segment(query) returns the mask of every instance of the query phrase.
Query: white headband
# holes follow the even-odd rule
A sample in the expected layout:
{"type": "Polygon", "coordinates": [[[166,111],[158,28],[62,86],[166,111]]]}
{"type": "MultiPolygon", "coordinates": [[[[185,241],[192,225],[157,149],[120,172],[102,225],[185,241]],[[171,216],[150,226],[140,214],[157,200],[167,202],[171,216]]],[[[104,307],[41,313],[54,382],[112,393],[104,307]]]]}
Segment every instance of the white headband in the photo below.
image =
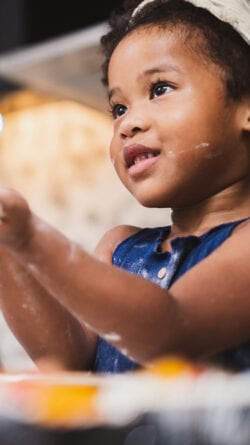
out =
{"type": "MultiPolygon", "coordinates": [[[[198,7],[201,7],[206,9],[215,16],[222,21],[229,23],[243,38],[250,45],[250,0],[188,0],[189,2],[198,7]]],[[[135,17],[146,5],[154,1],[155,0],[143,0],[135,9],[131,15],[131,19],[135,17]]]]}

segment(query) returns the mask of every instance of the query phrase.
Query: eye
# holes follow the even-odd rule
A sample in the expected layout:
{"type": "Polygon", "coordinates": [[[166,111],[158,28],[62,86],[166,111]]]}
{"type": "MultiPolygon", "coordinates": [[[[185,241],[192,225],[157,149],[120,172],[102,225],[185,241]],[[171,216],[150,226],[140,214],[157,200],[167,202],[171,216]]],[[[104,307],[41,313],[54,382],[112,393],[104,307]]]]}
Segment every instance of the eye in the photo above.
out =
{"type": "Polygon", "coordinates": [[[115,119],[121,116],[126,113],[127,107],[121,104],[117,104],[115,105],[111,105],[111,114],[113,117],[115,119]]]}
{"type": "Polygon", "coordinates": [[[156,97],[158,97],[173,90],[173,86],[168,83],[169,82],[163,81],[159,81],[152,83],[150,86],[150,99],[152,99],[156,97]]]}

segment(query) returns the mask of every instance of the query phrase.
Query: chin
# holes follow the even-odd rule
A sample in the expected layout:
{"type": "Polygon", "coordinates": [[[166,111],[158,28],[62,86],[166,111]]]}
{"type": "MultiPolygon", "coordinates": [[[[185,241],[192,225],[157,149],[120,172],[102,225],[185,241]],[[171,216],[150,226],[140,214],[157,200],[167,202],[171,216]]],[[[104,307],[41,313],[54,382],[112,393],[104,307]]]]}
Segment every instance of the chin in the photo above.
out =
{"type": "Polygon", "coordinates": [[[146,180],[138,184],[130,184],[127,188],[134,197],[143,207],[150,208],[169,208],[173,205],[180,201],[180,197],[183,193],[180,187],[173,187],[173,184],[165,184],[165,186],[154,181],[146,180]]]}
{"type": "Polygon", "coordinates": [[[163,196],[155,195],[151,195],[148,193],[138,194],[134,196],[137,200],[143,207],[150,208],[180,208],[187,207],[194,204],[193,200],[194,199],[190,200],[186,193],[182,194],[180,189],[177,193],[166,194],[163,196]]]}
{"type": "Polygon", "coordinates": [[[177,186],[173,187],[173,185],[163,188],[153,183],[145,183],[143,187],[126,187],[129,191],[134,197],[143,207],[150,208],[168,208],[181,207],[189,204],[189,199],[190,193],[188,193],[188,187],[177,186]]]}
{"type": "Polygon", "coordinates": [[[144,207],[149,208],[169,208],[170,206],[166,199],[161,199],[158,197],[153,197],[148,195],[146,196],[135,196],[135,197],[140,204],[144,207]]]}

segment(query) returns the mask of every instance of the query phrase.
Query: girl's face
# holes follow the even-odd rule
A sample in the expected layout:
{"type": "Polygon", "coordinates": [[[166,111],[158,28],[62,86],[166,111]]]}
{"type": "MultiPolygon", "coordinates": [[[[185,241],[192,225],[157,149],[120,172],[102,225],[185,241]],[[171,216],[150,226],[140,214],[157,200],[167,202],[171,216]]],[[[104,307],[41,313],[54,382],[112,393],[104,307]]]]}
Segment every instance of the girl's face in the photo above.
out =
{"type": "Polygon", "coordinates": [[[110,155],[120,179],[137,200],[147,207],[181,207],[194,204],[215,194],[246,176],[248,163],[247,154],[243,139],[240,121],[239,104],[226,99],[224,86],[220,69],[189,49],[177,33],[152,27],[144,27],[134,31],[123,39],[116,48],[112,56],[109,67],[109,79],[110,101],[114,122],[114,131],[110,147],[110,155]]]}

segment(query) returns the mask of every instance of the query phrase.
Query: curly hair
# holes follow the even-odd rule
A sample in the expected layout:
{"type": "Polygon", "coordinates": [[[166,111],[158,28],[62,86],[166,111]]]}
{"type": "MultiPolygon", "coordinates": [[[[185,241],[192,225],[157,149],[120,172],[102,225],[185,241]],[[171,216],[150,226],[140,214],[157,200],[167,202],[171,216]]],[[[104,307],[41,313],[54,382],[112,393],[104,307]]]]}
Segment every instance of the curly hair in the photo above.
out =
{"type": "Polygon", "coordinates": [[[204,8],[197,7],[185,0],[156,0],[147,4],[131,19],[132,13],[141,0],[125,0],[121,7],[113,11],[109,19],[109,24],[110,28],[107,34],[101,36],[101,46],[105,58],[102,67],[103,75],[102,80],[104,85],[108,86],[108,68],[111,56],[114,50],[121,40],[128,34],[140,27],[147,26],[156,26],[169,29],[172,31],[178,30],[185,39],[185,44],[197,53],[205,60],[218,66],[222,71],[226,89],[227,96],[234,100],[238,100],[246,96],[250,96],[250,50],[249,46],[239,34],[227,23],[221,21],[204,8]]]}

